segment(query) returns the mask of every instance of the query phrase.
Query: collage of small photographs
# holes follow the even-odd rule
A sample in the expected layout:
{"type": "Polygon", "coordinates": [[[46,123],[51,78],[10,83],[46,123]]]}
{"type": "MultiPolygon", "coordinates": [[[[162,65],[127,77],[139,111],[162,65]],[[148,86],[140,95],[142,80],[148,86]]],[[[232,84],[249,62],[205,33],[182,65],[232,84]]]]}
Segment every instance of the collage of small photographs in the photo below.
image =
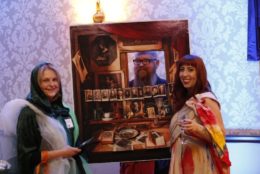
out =
{"type": "Polygon", "coordinates": [[[85,94],[85,102],[101,102],[114,101],[135,100],[142,100],[146,98],[151,98],[162,97],[171,96],[173,91],[173,83],[169,83],[167,84],[163,84],[151,86],[124,88],[103,89],[96,89],[92,90],[90,89],[86,89],[84,90],[85,94]]]}

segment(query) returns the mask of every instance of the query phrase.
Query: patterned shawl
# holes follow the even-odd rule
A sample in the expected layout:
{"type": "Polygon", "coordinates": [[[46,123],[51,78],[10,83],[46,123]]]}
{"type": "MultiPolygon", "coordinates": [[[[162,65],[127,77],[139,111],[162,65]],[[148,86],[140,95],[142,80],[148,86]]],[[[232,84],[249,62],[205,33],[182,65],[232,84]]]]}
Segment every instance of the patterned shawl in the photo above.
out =
{"type": "Polygon", "coordinates": [[[223,163],[227,166],[231,166],[231,163],[229,159],[229,155],[227,147],[225,141],[225,136],[221,130],[220,126],[217,123],[216,117],[209,107],[208,108],[205,104],[205,97],[210,98],[211,98],[217,102],[215,97],[212,93],[209,92],[205,93],[196,95],[196,100],[195,98],[191,99],[186,102],[187,105],[193,108],[196,114],[211,136],[212,140],[212,144],[210,145],[210,149],[211,155],[215,163],[220,174],[224,174],[223,167],[222,168],[223,163]]]}

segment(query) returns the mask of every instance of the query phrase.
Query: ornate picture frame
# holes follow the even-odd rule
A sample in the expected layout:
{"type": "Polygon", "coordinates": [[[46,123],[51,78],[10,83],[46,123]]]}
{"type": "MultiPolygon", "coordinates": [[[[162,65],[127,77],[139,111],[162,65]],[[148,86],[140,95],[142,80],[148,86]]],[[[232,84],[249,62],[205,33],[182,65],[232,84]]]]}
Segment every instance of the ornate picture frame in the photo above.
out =
{"type": "Polygon", "coordinates": [[[161,85],[161,90],[158,85],[149,85],[132,87],[129,84],[134,76],[129,76],[133,66],[128,65],[134,61],[128,57],[131,55],[136,55],[140,52],[149,51],[157,52],[159,56],[162,73],[158,75],[169,83],[174,69],[174,65],[177,59],[182,56],[189,53],[189,41],[188,20],[167,20],[163,21],[149,21],[125,23],[119,23],[95,24],[75,26],[70,27],[72,65],[74,98],[75,110],[79,124],[80,136],[81,140],[92,139],[96,140],[88,146],[88,162],[93,163],[119,161],[134,161],[143,160],[162,159],[171,157],[169,149],[170,145],[169,125],[172,114],[171,106],[172,98],[168,94],[168,84],[161,85]],[[158,134],[161,141],[158,145],[156,140],[152,139],[152,134],[158,134]],[[81,66],[77,66],[79,61],[81,66]]]}
{"type": "Polygon", "coordinates": [[[124,75],[122,71],[109,71],[103,72],[103,71],[101,72],[97,72],[95,75],[95,80],[96,88],[105,89],[123,88],[125,87],[124,79],[124,75]]]}

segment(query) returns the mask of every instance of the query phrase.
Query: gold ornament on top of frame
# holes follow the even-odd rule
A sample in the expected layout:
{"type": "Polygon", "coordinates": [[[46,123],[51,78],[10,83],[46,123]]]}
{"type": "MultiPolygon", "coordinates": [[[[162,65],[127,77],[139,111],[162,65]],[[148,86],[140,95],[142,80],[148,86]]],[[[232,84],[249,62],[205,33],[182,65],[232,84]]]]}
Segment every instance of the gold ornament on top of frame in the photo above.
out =
{"type": "Polygon", "coordinates": [[[94,23],[102,23],[103,22],[105,18],[105,14],[104,13],[101,9],[100,0],[97,0],[96,5],[96,12],[93,16],[93,19],[94,23]]]}

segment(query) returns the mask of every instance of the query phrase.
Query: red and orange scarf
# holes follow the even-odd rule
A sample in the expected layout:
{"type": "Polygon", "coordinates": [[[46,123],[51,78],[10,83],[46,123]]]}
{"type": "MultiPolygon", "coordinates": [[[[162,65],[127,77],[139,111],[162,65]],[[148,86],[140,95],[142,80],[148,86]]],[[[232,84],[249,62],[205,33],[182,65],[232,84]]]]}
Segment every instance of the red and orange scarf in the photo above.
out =
{"type": "Polygon", "coordinates": [[[225,137],[221,129],[217,123],[216,118],[214,114],[211,110],[211,109],[204,105],[204,100],[199,101],[197,100],[193,103],[195,107],[198,116],[205,127],[211,136],[213,141],[213,142],[210,147],[210,149],[211,155],[213,159],[220,174],[223,174],[223,163],[227,166],[231,166],[231,163],[229,159],[229,155],[227,147],[225,141],[225,137]]]}

